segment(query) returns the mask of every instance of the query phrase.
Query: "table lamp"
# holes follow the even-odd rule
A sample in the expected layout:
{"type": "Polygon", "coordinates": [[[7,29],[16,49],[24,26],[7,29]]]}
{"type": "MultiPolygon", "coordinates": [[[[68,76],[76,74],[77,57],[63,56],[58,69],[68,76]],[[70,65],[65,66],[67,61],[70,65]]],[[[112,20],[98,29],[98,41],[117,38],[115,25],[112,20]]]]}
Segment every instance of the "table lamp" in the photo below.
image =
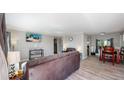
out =
{"type": "Polygon", "coordinates": [[[18,51],[11,51],[9,52],[8,53],[7,58],[9,66],[9,77],[14,77],[15,75],[15,64],[20,62],[20,52],[18,51]]]}

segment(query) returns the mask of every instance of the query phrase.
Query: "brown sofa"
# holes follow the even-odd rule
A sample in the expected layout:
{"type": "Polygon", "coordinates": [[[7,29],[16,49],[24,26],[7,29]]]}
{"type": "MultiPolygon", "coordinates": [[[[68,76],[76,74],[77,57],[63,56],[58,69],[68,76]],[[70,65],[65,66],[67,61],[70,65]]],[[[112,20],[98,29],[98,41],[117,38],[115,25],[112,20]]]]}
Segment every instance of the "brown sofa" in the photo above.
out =
{"type": "Polygon", "coordinates": [[[28,64],[29,62],[28,66],[29,64],[29,79],[32,80],[61,80],[65,79],[71,74],[78,69],[79,69],[80,65],[80,56],[79,52],[75,51],[70,52],[64,53],[54,55],[41,58],[29,61],[28,64]]]}

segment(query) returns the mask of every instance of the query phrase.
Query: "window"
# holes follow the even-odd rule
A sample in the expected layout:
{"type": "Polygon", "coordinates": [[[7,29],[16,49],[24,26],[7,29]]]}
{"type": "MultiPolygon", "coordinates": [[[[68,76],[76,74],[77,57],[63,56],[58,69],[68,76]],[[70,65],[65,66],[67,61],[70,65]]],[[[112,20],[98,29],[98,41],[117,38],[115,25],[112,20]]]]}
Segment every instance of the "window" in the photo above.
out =
{"type": "Polygon", "coordinates": [[[107,39],[105,40],[97,40],[97,46],[102,47],[107,46],[111,46],[112,44],[112,40],[111,39],[107,39]]]}
{"type": "Polygon", "coordinates": [[[108,44],[107,40],[104,40],[104,46],[108,46],[108,44]]]}

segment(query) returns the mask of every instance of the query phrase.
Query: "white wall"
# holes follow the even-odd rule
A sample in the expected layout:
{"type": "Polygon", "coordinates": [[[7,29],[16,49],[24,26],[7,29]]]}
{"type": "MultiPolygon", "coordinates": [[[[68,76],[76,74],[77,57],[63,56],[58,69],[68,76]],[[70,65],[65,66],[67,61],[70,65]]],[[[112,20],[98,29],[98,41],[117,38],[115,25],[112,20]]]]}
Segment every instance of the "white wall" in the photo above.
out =
{"type": "Polygon", "coordinates": [[[81,35],[77,35],[65,36],[63,38],[63,48],[65,49],[69,47],[74,48],[76,48],[79,52],[83,54],[83,58],[84,60],[87,56],[87,54],[85,50],[85,46],[84,43],[85,45],[84,41],[85,43],[84,38],[84,34],[79,34],[81,35]],[[73,37],[73,40],[71,41],[68,39],[71,37],[73,37]]]}
{"type": "Polygon", "coordinates": [[[61,53],[63,49],[63,45],[62,38],[57,38],[57,53],[61,53]]]}
{"type": "Polygon", "coordinates": [[[44,49],[44,54],[45,56],[52,55],[53,55],[54,51],[53,53],[53,41],[54,37],[52,36],[43,35],[42,37],[42,41],[37,43],[27,42],[26,41],[26,32],[15,31],[11,31],[12,41],[16,41],[16,45],[15,50],[16,50],[21,52],[21,59],[28,59],[29,57],[29,50],[32,49],[44,49]]]}
{"type": "MultiPolygon", "coordinates": [[[[87,46],[88,44],[90,48],[90,36],[86,34],[84,34],[84,58],[87,58],[87,46]]],[[[90,52],[90,50],[88,51],[90,52]]],[[[90,53],[88,54],[90,55],[90,53]]]]}

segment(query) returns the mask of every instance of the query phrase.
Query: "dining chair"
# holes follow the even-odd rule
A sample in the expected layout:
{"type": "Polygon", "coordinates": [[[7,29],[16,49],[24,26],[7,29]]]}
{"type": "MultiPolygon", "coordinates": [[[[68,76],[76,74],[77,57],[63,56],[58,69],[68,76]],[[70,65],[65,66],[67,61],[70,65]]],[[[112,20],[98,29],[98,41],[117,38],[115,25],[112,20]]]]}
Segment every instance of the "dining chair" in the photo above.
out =
{"type": "Polygon", "coordinates": [[[103,48],[101,47],[99,47],[100,52],[99,61],[102,61],[103,59],[103,52],[102,54],[103,48]]]}
{"type": "Polygon", "coordinates": [[[114,65],[115,57],[114,52],[114,48],[109,46],[105,46],[107,47],[104,47],[103,54],[103,60],[104,64],[107,59],[107,61],[112,60],[112,64],[114,65]]]}
{"type": "Polygon", "coordinates": [[[123,62],[124,58],[124,47],[121,47],[119,51],[118,49],[117,58],[117,63],[120,64],[122,60],[123,62]]]}

